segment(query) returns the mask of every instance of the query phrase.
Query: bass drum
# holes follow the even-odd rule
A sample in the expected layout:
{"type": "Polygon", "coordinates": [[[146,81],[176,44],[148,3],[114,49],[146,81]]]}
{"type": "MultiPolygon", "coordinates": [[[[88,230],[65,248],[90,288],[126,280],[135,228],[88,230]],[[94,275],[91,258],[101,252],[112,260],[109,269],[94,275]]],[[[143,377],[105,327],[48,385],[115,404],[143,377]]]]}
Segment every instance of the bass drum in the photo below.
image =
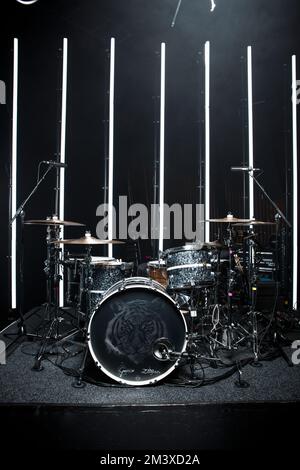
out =
{"type": "Polygon", "coordinates": [[[134,277],[119,282],[110,288],[105,294],[91,317],[88,328],[88,341],[89,349],[96,365],[108,376],[119,383],[138,386],[156,383],[172,372],[179,363],[180,357],[175,362],[168,359],[163,361],[156,358],[153,353],[153,349],[156,342],[161,339],[166,339],[174,351],[181,353],[185,351],[187,340],[187,326],[185,320],[176,303],[159,283],[149,279],[140,277],[134,277]]]}

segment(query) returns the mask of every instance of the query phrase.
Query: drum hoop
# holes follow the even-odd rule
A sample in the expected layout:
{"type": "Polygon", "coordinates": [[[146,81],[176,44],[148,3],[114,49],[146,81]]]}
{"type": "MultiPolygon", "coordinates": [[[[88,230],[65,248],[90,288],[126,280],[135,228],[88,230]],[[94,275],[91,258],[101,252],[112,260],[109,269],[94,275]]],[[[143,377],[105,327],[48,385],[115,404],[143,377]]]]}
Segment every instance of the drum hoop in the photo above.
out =
{"type": "Polygon", "coordinates": [[[181,269],[185,269],[201,267],[206,267],[211,268],[211,264],[209,263],[195,263],[191,264],[179,265],[167,268],[167,271],[177,270],[181,269]]]}
{"type": "Polygon", "coordinates": [[[155,269],[165,268],[166,266],[166,265],[165,261],[152,260],[154,261],[149,261],[148,263],[148,267],[153,267],[155,269]]]}
{"type": "MultiPolygon", "coordinates": [[[[89,323],[89,327],[93,317],[97,309],[101,306],[103,302],[110,298],[114,293],[120,292],[127,289],[138,288],[143,288],[145,287],[151,290],[157,291],[165,296],[169,300],[177,307],[180,313],[180,308],[177,302],[168,294],[163,286],[158,282],[149,278],[143,277],[130,277],[132,278],[127,278],[116,283],[107,290],[105,295],[100,300],[93,311],[89,323]],[[134,282],[142,280],[140,284],[134,282]],[[142,281],[146,281],[144,285],[142,281]],[[116,288],[119,284],[120,288],[116,288]],[[126,286],[126,283],[131,284],[126,286]]],[[[187,326],[184,317],[183,318],[185,324],[186,330],[187,332],[187,326]]]]}
{"type": "Polygon", "coordinates": [[[183,252],[186,251],[211,251],[206,248],[204,242],[203,244],[199,243],[200,244],[191,245],[193,244],[183,245],[185,246],[171,248],[164,251],[164,255],[166,255],[183,252]]]}
{"type": "Polygon", "coordinates": [[[106,260],[102,261],[98,260],[99,261],[91,261],[91,266],[111,267],[119,267],[124,265],[124,263],[119,261],[115,261],[111,260],[111,261],[106,260]]]}
{"type": "MultiPolygon", "coordinates": [[[[102,304],[116,293],[127,289],[138,288],[148,288],[153,291],[160,293],[173,303],[173,304],[177,309],[183,322],[185,333],[185,337],[181,352],[182,353],[186,350],[188,331],[186,321],[176,301],[170,297],[163,287],[155,281],[140,277],[130,278],[130,280],[148,280],[150,285],[132,283],[134,284],[131,286],[127,286],[122,289],[115,290],[109,293],[101,299],[92,313],[89,321],[87,333],[89,351],[97,367],[105,373],[106,375],[119,383],[129,385],[137,386],[150,385],[158,382],[167,376],[176,368],[180,361],[180,357],[171,365],[169,369],[160,375],[153,379],[141,380],[140,381],[126,380],[120,378],[108,371],[105,367],[100,364],[99,359],[95,354],[91,342],[91,327],[92,321],[97,310],[102,304]],[[152,285],[154,284],[158,287],[152,285]]],[[[124,281],[120,281],[114,285],[124,283],[124,281]]]]}

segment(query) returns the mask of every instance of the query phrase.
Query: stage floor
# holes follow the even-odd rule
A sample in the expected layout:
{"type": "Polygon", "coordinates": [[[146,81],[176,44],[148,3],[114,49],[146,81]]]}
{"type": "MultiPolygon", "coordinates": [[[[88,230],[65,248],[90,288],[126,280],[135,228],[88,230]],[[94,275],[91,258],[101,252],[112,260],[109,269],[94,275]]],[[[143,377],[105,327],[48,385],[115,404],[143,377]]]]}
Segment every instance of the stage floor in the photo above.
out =
{"type": "MultiPolygon", "coordinates": [[[[83,389],[72,388],[73,378],[54,364],[60,356],[51,355],[43,361],[44,370],[37,372],[31,370],[38,343],[31,341],[22,341],[13,348],[8,356],[6,365],[0,365],[0,410],[1,422],[7,431],[3,443],[8,446],[17,441],[20,448],[34,445],[44,449],[105,451],[140,450],[220,450],[251,449],[255,443],[255,449],[289,448],[297,443],[297,435],[288,431],[300,418],[300,366],[290,367],[281,356],[272,360],[262,361],[262,367],[254,367],[249,364],[242,369],[242,378],[249,383],[249,388],[237,388],[236,383],[238,376],[237,372],[213,384],[202,386],[177,386],[172,381],[179,378],[176,372],[171,374],[163,381],[154,386],[134,387],[123,387],[104,379],[90,359],[87,368],[89,378],[101,381],[102,385],[87,383],[83,389]]],[[[81,359],[81,354],[64,361],[64,366],[69,370],[77,367],[81,359]]],[[[206,378],[212,378],[220,374],[220,370],[211,368],[205,369],[206,378]]],[[[286,348],[286,353],[290,356],[293,350],[286,348]]]]}
{"type": "MultiPolygon", "coordinates": [[[[171,383],[173,375],[168,376],[163,383],[161,382],[154,386],[132,387],[123,387],[104,381],[105,387],[88,383],[84,389],[76,389],[71,386],[75,379],[67,375],[47,359],[43,361],[44,370],[40,372],[32,371],[33,355],[37,349],[37,345],[32,342],[24,342],[8,357],[7,364],[0,367],[0,403],[39,404],[53,404],[98,405],[102,406],[119,405],[151,405],[244,402],[295,401],[300,400],[300,366],[289,367],[282,357],[270,361],[262,362],[262,367],[258,368],[248,365],[242,369],[242,378],[249,383],[249,388],[239,388],[234,384],[237,380],[237,373],[214,384],[196,387],[190,386],[177,386],[171,383]]],[[[66,362],[64,366],[74,368],[80,361],[79,356],[77,360],[73,358],[66,362]]],[[[55,362],[55,356],[49,360],[55,362]]],[[[99,373],[99,380],[104,379],[99,373]]]]}

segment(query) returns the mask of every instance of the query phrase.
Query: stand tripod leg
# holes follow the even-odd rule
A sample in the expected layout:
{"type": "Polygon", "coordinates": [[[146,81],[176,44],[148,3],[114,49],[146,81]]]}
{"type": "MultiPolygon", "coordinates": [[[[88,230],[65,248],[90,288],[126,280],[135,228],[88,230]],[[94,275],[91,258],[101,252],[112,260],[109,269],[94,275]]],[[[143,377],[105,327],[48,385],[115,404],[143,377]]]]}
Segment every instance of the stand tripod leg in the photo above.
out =
{"type": "Polygon", "coordinates": [[[80,367],[78,371],[78,375],[75,380],[72,384],[72,387],[77,388],[84,388],[86,385],[85,381],[84,383],[83,380],[83,375],[85,367],[88,351],[88,347],[87,343],[84,344],[85,348],[83,358],[80,367]]]}
{"type": "Polygon", "coordinates": [[[249,383],[243,380],[242,379],[242,371],[240,362],[238,361],[236,365],[237,365],[238,379],[235,383],[235,386],[239,388],[247,388],[251,385],[249,383]]]}
{"type": "Polygon", "coordinates": [[[50,326],[46,335],[42,342],[39,350],[35,357],[35,361],[33,366],[32,369],[34,371],[41,371],[44,369],[41,363],[48,343],[51,338],[51,334],[54,327],[56,326],[57,318],[54,318],[51,322],[50,326]]]}
{"type": "Polygon", "coordinates": [[[273,338],[274,345],[277,347],[281,355],[288,365],[289,367],[293,367],[294,365],[293,363],[284,350],[280,343],[278,339],[278,334],[279,333],[275,332],[273,338]]]}
{"type": "Polygon", "coordinates": [[[253,349],[254,359],[251,363],[252,367],[262,367],[262,363],[260,362],[259,361],[259,354],[258,337],[257,318],[257,313],[254,309],[251,313],[252,317],[253,335],[252,341],[253,339],[253,349]]]}

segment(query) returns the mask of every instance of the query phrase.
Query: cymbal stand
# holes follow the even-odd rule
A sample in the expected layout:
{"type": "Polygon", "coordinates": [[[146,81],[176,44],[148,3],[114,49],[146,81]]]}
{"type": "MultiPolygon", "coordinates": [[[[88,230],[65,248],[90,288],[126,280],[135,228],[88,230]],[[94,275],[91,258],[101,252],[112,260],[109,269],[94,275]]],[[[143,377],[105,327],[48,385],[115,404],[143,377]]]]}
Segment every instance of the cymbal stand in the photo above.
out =
{"type": "MultiPolygon", "coordinates": [[[[276,281],[277,294],[279,290],[278,269],[279,271],[278,246],[279,223],[282,219],[289,229],[292,229],[292,225],[285,215],[280,209],[273,199],[269,195],[261,183],[257,179],[254,175],[253,171],[251,169],[247,170],[250,177],[251,177],[262,193],[267,199],[276,211],[275,222],[276,220],[276,265],[277,263],[276,270],[276,281]]],[[[283,357],[291,367],[292,363],[286,353],[285,353],[278,340],[279,332],[277,317],[276,310],[277,306],[278,305],[274,305],[274,328],[275,330],[273,336],[273,340],[274,344],[278,346],[279,351],[283,357]]],[[[275,303],[277,304],[277,298],[275,303]]]]}
{"type": "MultiPolygon", "coordinates": [[[[239,343],[244,339],[244,335],[237,335],[235,340],[234,330],[240,329],[240,325],[235,325],[233,321],[232,302],[233,297],[234,273],[232,262],[232,256],[234,255],[233,238],[233,229],[231,223],[229,223],[227,228],[228,236],[224,243],[228,249],[228,260],[227,283],[227,292],[226,305],[222,306],[218,304],[218,280],[217,283],[215,293],[215,305],[213,309],[212,317],[213,327],[211,331],[212,350],[215,350],[218,345],[229,350],[236,349],[239,343]],[[226,310],[227,306],[227,314],[225,318],[225,323],[223,324],[221,320],[221,310],[226,310]],[[217,338],[219,333],[223,334],[221,340],[217,338]]],[[[220,254],[218,260],[218,264],[220,264],[220,254]]]]}
{"type": "Polygon", "coordinates": [[[85,259],[83,263],[83,292],[86,298],[86,309],[85,324],[83,329],[84,343],[80,345],[84,348],[84,352],[81,364],[78,370],[78,375],[72,385],[75,388],[82,388],[86,385],[83,381],[83,375],[85,367],[88,351],[88,324],[92,314],[91,307],[91,293],[93,282],[92,271],[92,267],[91,246],[88,246],[86,250],[86,255],[85,259]]]}
{"type": "Polygon", "coordinates": [[[24,315],[24,225],[25,213],[24,209],[30,200],[53,167],[53,165],[49,165],[46,171],[38,178],[36,183],[33,189],[16,210],[15,214],[10,214],[9,218],[9,222],[10,236],[11,236],[12,227],[14,222],[20,217],[21,219],[21,241],[20,264],[19,268],[20,278],[20,300],[18,308],[18,313],[19,317],[18,322],[18,334],[13,333],[12,335],[18,338],[24,335],[28,337],[33,335],[27,333],[24,315]]]}
{"type": "Polygon", "coordinates": [[[60,333],[60,326],[64,319],[62,315],[64,313],[63,309],[59,307],[59,283],[61,279],[60,268],[60,252],[61,250],[58,245],[60,234],[60,227],[48,225],[47,230],[46,242],[47,244],[47,257],[44,270],[47,280],[47,301],[44,305],[45,309],[45,313],[44,320],[50,322],[50,326],[43,335],[40,347],[36,355],[32,370],[37,371],[43,370],[42,361],[49,342],[55,343],[74,334],[75,328],[63,334],[60,333]]]}
{"type": "Polygon", "coordinates": [[[252,340],[254,359],[253,366],[261,366],[261,363],[259,363],[259,349],[258,338],[257,317],[256,305],[257,289],[257,281],[256,258],[256,247],[255,234],[252,226],[250,226],[250,235],[248,238],[249,267],[249,276],[248,274],[249,282],[250,308],[248,315],[252,316],[251,317],[252,327],[252,340]]]}
{"type": "Polygon", "coordinates": [[[232,263],[233,247],[232,226],[229,222],[227,229],[228,235],[227,241],[226,239],[226,244],[228,248],[228,253],[229,259],[227,281],[227,300],[228,318],[227,323],[226,334],[227,347],[230,351],[233,347],[233,335],[232,331],[233,327],[232,314],[232,300],[233,294],[232,290],[234,281],[233,276],[232,263]]]}

